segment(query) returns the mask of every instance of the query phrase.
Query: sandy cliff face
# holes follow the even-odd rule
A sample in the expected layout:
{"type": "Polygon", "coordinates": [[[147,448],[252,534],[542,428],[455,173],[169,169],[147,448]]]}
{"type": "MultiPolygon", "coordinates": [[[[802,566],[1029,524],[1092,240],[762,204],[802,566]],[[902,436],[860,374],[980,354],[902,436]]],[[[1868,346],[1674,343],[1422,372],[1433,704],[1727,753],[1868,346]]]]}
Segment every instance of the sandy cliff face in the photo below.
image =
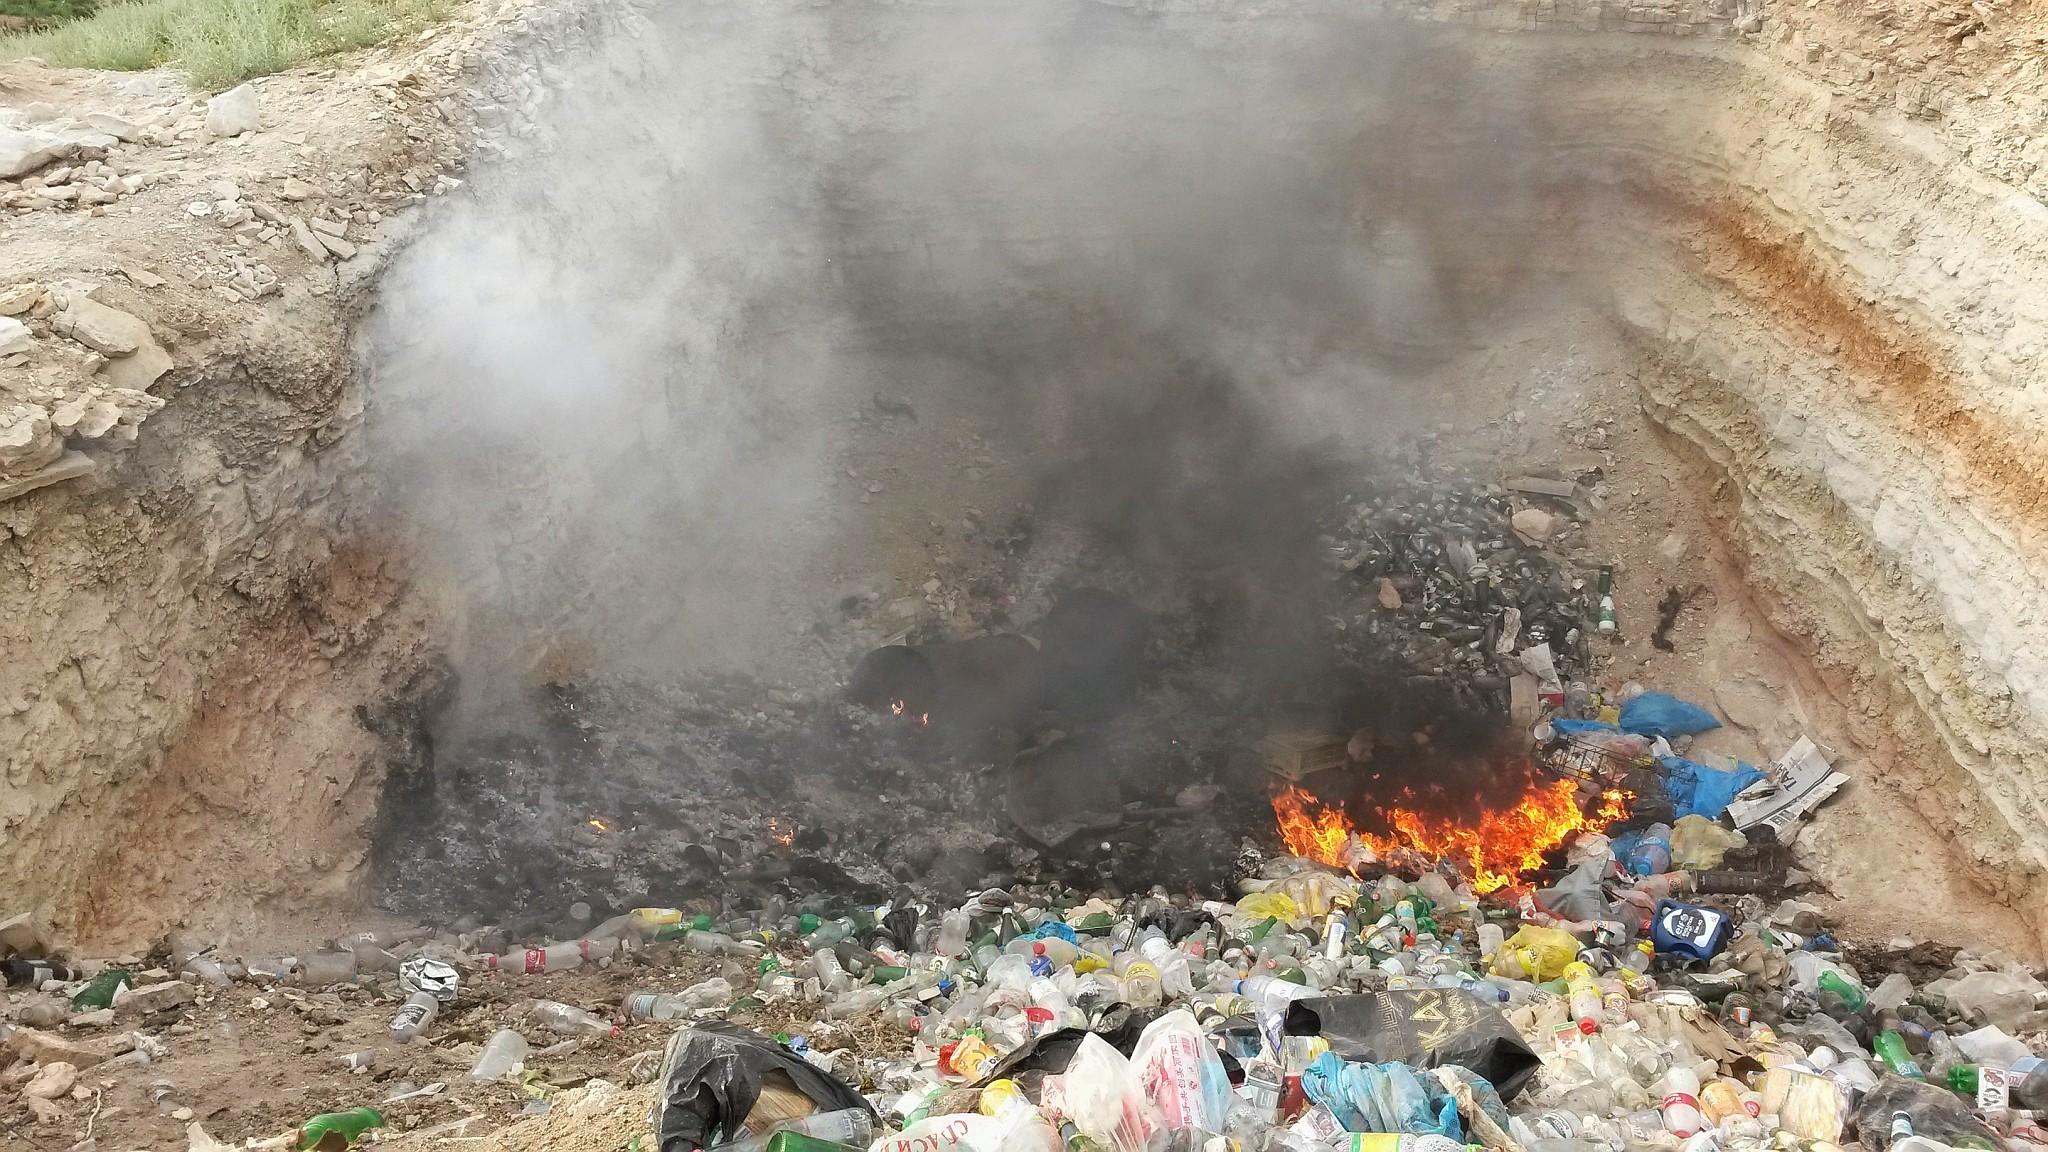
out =
{"type": "MultiPolygon", "coordinates": [[[[1853,758],[1953,844],[1956,867],[2037,928],[2048,924],[2038,875],[2048,860],[2048,652],[2040,556],[2048,468],[2039,377],[2048,336],[2048,207],[2043,207],[2039,33],[1995,9],[1873,5],[1842,12],[1718,3],[1387,5],[1376,18],[1428,26],[1419,50],[1466,63],[1458,84],[1510,95],[1517,114],[1499,129],[1541,144],[1533,195],[1503,202],[1499,231],[1600,299],[1642,362],[1626,392],[1713,478],[1713,526],[1735,545],[1755,599],[1819,670],[1853,758]]],[[[582,35],[499,31],[383,50],[356,70],[277,77],[278,107],[297,110],[250,141],[179,140],[177,119],[133,157],[142,182],[131,215],[29,207],[13,226],[0,284],[95,276],[149,325],[176,365],[151,391],[166,403],[94,473],[0,503],[0,736],[8,778],[0,799],[0,885],[66,932],[129,940],[182,916],[223,926],[356,900],[384,765],[417,752],[409,709],[433,691],[444,626],[409,588],[407,544],[366,512],[377,473],[360,432],[367,396],[350,362],[351,327],[373,301],[376,269],[445,167],[475,154],[545,146],[576,126],[547,123],[554,87],[577,82],[573,51],[558,73],[539,60],[582,35]],[[247,199],[344,228],[363,258],[283,245],[269,258],[281,289],[233,302],[201,277],[225,234],[194,230],[186,203],[226,172],[247,199]],[[284,197],[286,176],[322,184],[331,208],[284,197]],[[169,282],[146,290],[119,269],[143,261],[169,282]]],[[[1207,54],[1281,49],[1312,34],[1319,12],[1219,16],[1209,5],[1143,5],[1167,21],[1219,20],[1217,32],[1187,38],[1207,54]]],[[[1410,142],[1425,164],[1486,146],[1485,126],[1462,120],[1459,134],[1410,142]]],[[[892,115],[887,97],[832,91],[829,107],[851,127],[892,115]]],[[[643,51],[603,84],[663,83],[643,51]]],[[[1527,272],[1483,267],[1492,237],[1464,237],[1475,278],[1527,272]]],[[[885,223],[917,234],[896,247],[915,256],[932,227],[909,211],[885,223]]],[[[1039,224],[1026,215],[1003,243],[1029,250],[1039,224]]],[[[1289,124],[1316,140],[1338,106],[1289,124]]],[[[816,56],[793,51],[787,66],[817,86],[816,56]]]]}

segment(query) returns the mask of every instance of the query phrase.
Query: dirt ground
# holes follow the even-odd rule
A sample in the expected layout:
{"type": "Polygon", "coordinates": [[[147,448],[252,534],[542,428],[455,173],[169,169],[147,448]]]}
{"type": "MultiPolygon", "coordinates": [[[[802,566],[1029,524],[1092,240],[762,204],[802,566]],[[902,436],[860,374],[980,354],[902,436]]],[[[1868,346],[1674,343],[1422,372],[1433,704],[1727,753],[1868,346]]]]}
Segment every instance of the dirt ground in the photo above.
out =
{"type": "MultiPolygon", "coordinates": [[[[606,968],[540,975],[481,975],[470,978],[420,1041],[404,1046],[392,1042],[387,1027],[399,1003],[391,974],[325,990],[243,984],[207,993],[191,1008],[146,1019],[125,1018],[104,1033],[70,1029],[71,1038],[91,1046],[111,1042],[121,1028],[140,1027],[157,1035],[169,1053],[143,1066],[83,1068],[60,1122],[36,1125],[17,1096],[0,1108],[0,1122],[30,1149],[60,1151],[91,1137],[100,1149],[186,1149],[192,1123],[233,1146],[290,1131],[311,1115],[371,1105],[386,1114],[388,1147],[447,1147],[450,1140],[471,1143],[521,1118],[547,1114],[569,1092],[597,1079],[628,1089],[650,1080],[673,1023],[626,1022],[615,1036],[558,1037],[523,1019],[536,999],[556,1000],[623,1022],[622,1004],[630,992],[676,992],[722,971],[720,962],[655,945],[606,968]],[[527,1076],[516,1082],[471,1083],[465,1077],[482,1045],[501,1027],[523,1031],[532,1047],[527,1076]],[[369,1066],[352,1070],[340,1058],[370,1053],[369,1066]],[[388,1101],[426,1088],[411,1100],[388,1101]]],[[[908,1050],[909,1040],[874,1016],[827,1024],[785,1002],[734,1014],[731,1019],[771,1034],[785,1029],[804,1035],[823,1052],[856,1043],[869,1056],[908,1050]]],[[[576,1146],[622,1148],[640,1126],[616,1140],[576,1146]]],[[[744,975],[728,963],[722,970],[738,986],[744,975]]],[[[644,1100],[634,1120],[645,1127],[644,1100]]]]}

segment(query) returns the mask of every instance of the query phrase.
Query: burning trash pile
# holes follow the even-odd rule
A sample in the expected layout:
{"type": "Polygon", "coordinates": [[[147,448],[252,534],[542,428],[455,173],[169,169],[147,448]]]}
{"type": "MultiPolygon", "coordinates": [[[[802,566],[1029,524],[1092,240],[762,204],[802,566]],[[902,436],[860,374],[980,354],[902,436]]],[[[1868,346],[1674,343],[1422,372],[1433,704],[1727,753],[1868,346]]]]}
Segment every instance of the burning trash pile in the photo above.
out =
{"type": "MultiPolygon", "coordinates": [[[[367,1068],[400,1052],[437,1049],[462,1091],[506,1093],[537,1117],[559,1101],[632,1109],[638,1149],[756,1152],[1131,1152],[1167,1148],[1285,1152],[1550,1152],[1639,1149],[1899,1149],[2048,1147],[2032,1112],[2048,1107],[2047,986],[2000,956],[1914,944],[1847,948],[1807,905],[1733,885],[1727,862],[1757,852],[1725,821],[1689,811],[1672,825],[1567,829],[1539,869],[1446,845],[1435,866],[1405,872],[1245,851],[1234,901],[1031,886],[984,890],[957,906],[640,908],[588,926],[582,939],[518,949],[496,931],[361,936],[298,959],[246,963],[181,943],[156,970],[16,956],[1,1080],[9,1122],[39,1132],[118,1079],[158,1077],[153,1065],[206,1038],[178,1021],[202,999],[332,997],[390,981],[387,1039],[348,1058],[367,1068]],[[620,1057],[610,1077],[557,1083],[564,1047],[612,1042],[626,1029],[646,1051],[620,1057]],[[477,1000],[507,1002],[508,981],[523,1009],[492,1032],[475,1021],[477,1000]],[[88,1017],[122,1018],[120,1038],[89,1039],[88,1017]],[[593,973],[624,995],[593,1003],[593,973]],[[693,981],[673,992],[648,991],[686,970],[693,981]]],[[[194,1127],[191,1147],[344,1148],[359,1142],[413,1146],[470,1104],[446,1085],[355,1081],[369,1100],[229,1145],[194,1127]]],[[[1553,718],[1548,760],[1581,759],[1586,740],[1613,756],[1646,705],[1604,721],[1553,718]]],[[[1803,750],[1737,801],[1757,815],[1802,770],[1803,750]]]]}

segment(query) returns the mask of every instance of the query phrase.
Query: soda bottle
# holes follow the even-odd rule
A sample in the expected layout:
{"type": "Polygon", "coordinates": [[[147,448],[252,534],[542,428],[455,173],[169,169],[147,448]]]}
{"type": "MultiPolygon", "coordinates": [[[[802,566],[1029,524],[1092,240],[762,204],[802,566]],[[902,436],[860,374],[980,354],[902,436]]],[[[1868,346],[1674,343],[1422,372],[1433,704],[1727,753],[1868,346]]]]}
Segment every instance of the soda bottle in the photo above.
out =
{"type": "Polygon", "coordinates": [[[1833,993],[1841,999],[1846,1007],[1852,1012],[1860,1012],[1867,1002],[1867,994],[1847,977],[1833,967],[1822,970],[1818,978],[1818,985],[1820,989],[1833,993]]]}
{"type": "Polygon", "coordinates": [[[390,1026],[393,1041],[402,1045],[410,1043],[425,1031],[432,1023],[438,1014],[439,1000],[429,992],[422,991],[413,993],[395,1016],[390,1026]]]}
{"type": "Polygon", "coordinates": [[[1925,1076],[1919,1064],[1912,1058],[1902,1035],[1897,1031],[1887,1030],[1879,1034],[1872,1043],[1872,1047],[1887,1069],[1897,1075],[1916,1080],[1924,1080],[1925,1076]]]}
{"type": "Polygon", "coordinates": [[[1618,630],[1612,593],[1613,571],[1611,566],[1600,566],[1597,585],[1598,605],[1597,629],[1603,635],[1612,635],[1618,630]]]}
{"type": "Polygon", "coordinates": [[[948,912],[942,917],[934,947],[938,954],[949,957],[959,957],[966,954],[971,918],[965,908],[957,908],[948,912]]]}
{"type": "Polygon", "coordinates": [[[1667,1129],[1683,1140],[1701,1131],[1704,1119],[1697,1097],[1701,1087],[1697,1076],[1689,1067],[1680,1066],[1673,1068],[1666,1074],[1661,1112],[1667,1129]]]}
{"type": "Polygon", "coordinates": [[[309,1119],[297,1130],[295,1147],[302,1150],[314,1148],[329,1134],[339,1134],[347,1144],[353,1145],[364,1131],[384,1125],[382,1115],[372,1108],[362,1107],[343,1112],[318,1114],[309,1119]]]}
{"type": "Polygon", "coordinates": [[[615,1035],[620,1031],[608,1021],[582,1009],[558,1002],[543,1000],[536,1003],[528,1015],[538,1026],[566,1035],[615,1035]]]}
{"type": "Polygon", "coordinates": [[[730,982],[722,977],[715,977],[691,986],[680,993],[657,994],[641,992],[628,994],[624,1002],[624,1012],[629,1018],[663,1020],[675,1019],[700,1009],[724,1006],[732,1000],[734,990],[730,982]]]}

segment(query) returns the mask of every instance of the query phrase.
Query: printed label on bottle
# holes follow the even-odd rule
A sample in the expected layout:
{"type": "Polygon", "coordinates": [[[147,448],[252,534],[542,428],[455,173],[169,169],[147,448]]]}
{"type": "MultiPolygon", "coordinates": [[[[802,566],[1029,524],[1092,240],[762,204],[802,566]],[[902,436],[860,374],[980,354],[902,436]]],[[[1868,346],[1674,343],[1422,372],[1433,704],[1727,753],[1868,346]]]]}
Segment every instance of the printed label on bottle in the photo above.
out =
{"type": "Polygon", "coordinates": [[[1667,1109],[1681,1106],[1693,1108],[1696,1112],[1700,1110],[1699,1101],[1695,1096],[1685,1093],[1675,1092],[1666,1095],[1663,1099],[1663,1107],[1667,1109]]]}
{"type": "Polygon", "coordinates": [[[1990,1113],[2004,1112],[2010,1105],[2010,1086],[2012,1074],[2008,1069],[1986,1065],[1979,1068],[1979,1080],[1977,1096],[1977,1106],[1980,1111],[1990,1113]]]}
{"type": "Polygon", "coordinates": [[[1125,973],[1125,980],[1147,977],[1156,980],[1159,974],[1152,964],[1141,961],[1133,961],[1127,967],[1125,973]]]}
{"type": "Polygon", "coordinates": [[[528,974],[545,974],[547,970],[546,965],[546,949],[527,949],[524,954],[524,972],[528,974]]]}

